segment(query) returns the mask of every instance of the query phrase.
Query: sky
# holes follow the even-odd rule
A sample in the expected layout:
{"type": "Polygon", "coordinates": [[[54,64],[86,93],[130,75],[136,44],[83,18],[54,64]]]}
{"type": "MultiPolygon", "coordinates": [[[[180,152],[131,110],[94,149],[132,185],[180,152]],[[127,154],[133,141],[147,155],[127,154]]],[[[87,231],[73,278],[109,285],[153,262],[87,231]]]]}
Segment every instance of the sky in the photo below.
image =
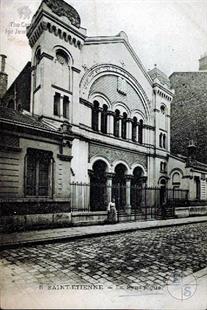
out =
{"type": "MultiPolygon", "coordinates": [[[[122,31],[126,31],[130,43],[146,69],[152,69],[155,65],[169,76],[172,73],[178,71],[198,71],[198,60],[200,56],[207,52],[207,0],[66,0],[71,5],[78,11],[81,18],[81,26],[87,29],[87,36],[108,35],[115,35],[122,31]]],[[[26,25],[30,23],[32,16],[36,11],[42,0],[0,0],[1,15],[0,30],[0,52],[7,55],[7,63],[6,70],[9,75],[9,85],[12,82],[27,62],[31,57],[31,50],[25,33],[26,25]],[[26,14],[21,15],[22,7],[26,7],[26,14]]]]}

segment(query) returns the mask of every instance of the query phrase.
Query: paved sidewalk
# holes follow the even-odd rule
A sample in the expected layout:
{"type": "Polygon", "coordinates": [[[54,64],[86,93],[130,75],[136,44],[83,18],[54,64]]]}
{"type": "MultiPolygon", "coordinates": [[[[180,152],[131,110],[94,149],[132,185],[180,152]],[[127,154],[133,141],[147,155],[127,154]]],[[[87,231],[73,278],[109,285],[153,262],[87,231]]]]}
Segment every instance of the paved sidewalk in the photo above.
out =
{"type": "Polygon", "coordinates": [[[193,223],[203,222],[207,222],[207,216],[199,216],[201,217],[182,218],[178,219],[160,220],[149,221],[139,222],[133,222],[121,223],[106,225],[99,225],[75,227],[61,228],[57,228],[42,230],[22,232],[18,232],[6,234],[0,234],[0,248],[8,248],[13,246],[35,244],[46,243],[64,240],[73,240],[77,238],[83,238],[102,235],[125,232],[129,231],[133,231],[141,229],[146,229],[178,225],[193,223]]]}

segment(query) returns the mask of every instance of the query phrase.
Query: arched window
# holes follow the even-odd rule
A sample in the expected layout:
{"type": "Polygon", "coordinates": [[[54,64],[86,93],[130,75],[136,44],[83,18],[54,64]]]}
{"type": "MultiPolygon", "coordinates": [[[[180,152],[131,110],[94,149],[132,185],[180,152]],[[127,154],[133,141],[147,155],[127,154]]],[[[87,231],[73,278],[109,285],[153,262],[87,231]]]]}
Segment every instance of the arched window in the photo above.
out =
{"type": "Polygon", "coordinates": [[[134,141],[134,143],[137,139],[137,118],[135,117],[133,118],[132,127],[132,141],[134,141]]]}
{"type": "Polygon", "coordinates": [[[178,186],[179,187],[181,182],[181,178],[179,173],[177,172],[175,172],[172,177],[172,184],[178,186]]]}
{"type": "Polygon", "coordinates": [[[68,65],[69,59],[67,54],[64,50],[58,49],[56,52],[56,57],[58,62],[62,65],[68,65]]]}
{"type": "Polygon", "coordinates": [[[92,108],[92,129],[96,131],[98,131],[98,122],[99,106],[99,102],[95,100],[92,108]]]}
{"type": "Polygon", "coordinates": [[[103,133],[107,133],[107,112],[108,108],[106,104],[104,104],[103,107],[103,109],[101,113],[101,132],[103,133]]]}
{"type": "Polygon", "coordinates": [[[125,139],[126,139],[126,125],[127,117],[127,113],[124,112],[123,114],[122,123],[122,138],[125,139]]]}
{"type": "Polygon", "coordinates": [[[160,133],[159,138],[159,147],[162,148],[162,145],[163,135],[164,134],[160,133]]]}
{"type": "Polygon", "coordinates": [[[114,123],[114,136],[119,137],[119,124],[120,116],[120,112],[119,110],[115,110],[114,123]]]}
{"type": "Polygon", "coordinates": [[[55,50],[55,62],[54,73],[51,78],[52,84],[53,84],[60,87],[65,90],[71,90],[71,77],[70,66],[72,61],[68,53],[63,49],[59,48],[55,50]]]}
{"type": "Polygon", "coordinates": [[[163,148],[166,148],[166,135],[164,133],[163,138],[163,148]]]}
{"type": "Polygon", "coordinates": [[[106,104],[104,104],[103,107],[103,109],[101,113],[101,132],[106,133],[107,133],[107,112],[108,108],[106,104]]]}
{"type": "Polygon", "coordinates": [[[140,120],[139,125],[139,130],[138,141],[141,145],[143,142],[143,120],[140,120]]]}
{"type": "Polygon", "coordinates": [[[166,108],[164,104],[162,104],[160,108],[162,114],[165,114],[166,110],[166,108]]]}

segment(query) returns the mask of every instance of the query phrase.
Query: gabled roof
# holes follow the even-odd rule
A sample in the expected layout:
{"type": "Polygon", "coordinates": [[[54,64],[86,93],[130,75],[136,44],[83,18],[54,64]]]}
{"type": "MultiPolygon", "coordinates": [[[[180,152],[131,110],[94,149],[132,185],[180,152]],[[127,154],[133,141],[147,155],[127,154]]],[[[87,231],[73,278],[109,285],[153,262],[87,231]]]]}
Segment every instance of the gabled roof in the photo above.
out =
{"type": "Polygon", "coordinates": [[[152,85],[152,80],[150,76],[139,58],[136,53],[132,46],[130,45],[127,34],[123,31],[120,31],[117,35],[113,36],[100,36],[86,37],[84,44],[84,46],[98,44],[96,45],[103,44],[110,44],[108,43],[114,44],[119,43],[123,43],[142,72],[150,84],[152,85]]]}
{"type": "Polygon", "coordinates": [[[45,124],[42,123],[37,117],[26,114],[22,114],[22,113],[10,108],[4,107],[0,107],[0,122],[10,122],[13,124],[25,126],[30,128],[39,129],[55,132],[58,132],[45,124]]]}

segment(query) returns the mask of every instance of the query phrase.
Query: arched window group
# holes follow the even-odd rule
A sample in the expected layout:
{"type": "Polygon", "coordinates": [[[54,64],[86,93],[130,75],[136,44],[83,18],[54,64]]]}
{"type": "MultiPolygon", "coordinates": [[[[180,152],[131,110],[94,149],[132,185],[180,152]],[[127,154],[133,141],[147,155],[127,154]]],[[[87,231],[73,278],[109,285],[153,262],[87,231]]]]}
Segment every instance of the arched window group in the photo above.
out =
{"type": "Polygon", "coordinates": [[[132,118],[134,119],[129,119],[127,113],[125,112],[121,113],[119,109],[116,109],[114,113],[108,113],[108,107],[105,103],[101,108],[99,101],[95,100],[93,101],[92,110],[92,128],[93,130],[101,132],[105,134],[110,133],[106,131],[108,130],[109,115],[111,118],[112,116],[112,123],[109,125],[112,126],[113,124],[111,135],[112,133],[115,137],[119,137],[126,140],[127,139],[137,142],[141,144],[143,143],[143,119],[138,122],[137,117],[132,118]],[[129,129],[128,124],[129,123],[131,127],[131,130],[129,129]]]}
{"type": "Polygon", "coordinates": [[[61,94],[57,92],[55,92],[53,106],[53,113],[55,116],[62,117],[69,119],[69,100],[68,96],[61,96],[61,94]]]}
{"type": "Polygon", "coordinates": [[[122,116],[120,112],[117,108],[115,111],[114,120],[114,136],[119,137],[120,135],[122,139],[126,139],[127,137],[127,114],[125,111],[122,116]]]}
{"type": "Polygon", "coordinates": [[[166,134],[160,133],[159,138],[159,147],[162,148],[166,149],[166,134]]]}

